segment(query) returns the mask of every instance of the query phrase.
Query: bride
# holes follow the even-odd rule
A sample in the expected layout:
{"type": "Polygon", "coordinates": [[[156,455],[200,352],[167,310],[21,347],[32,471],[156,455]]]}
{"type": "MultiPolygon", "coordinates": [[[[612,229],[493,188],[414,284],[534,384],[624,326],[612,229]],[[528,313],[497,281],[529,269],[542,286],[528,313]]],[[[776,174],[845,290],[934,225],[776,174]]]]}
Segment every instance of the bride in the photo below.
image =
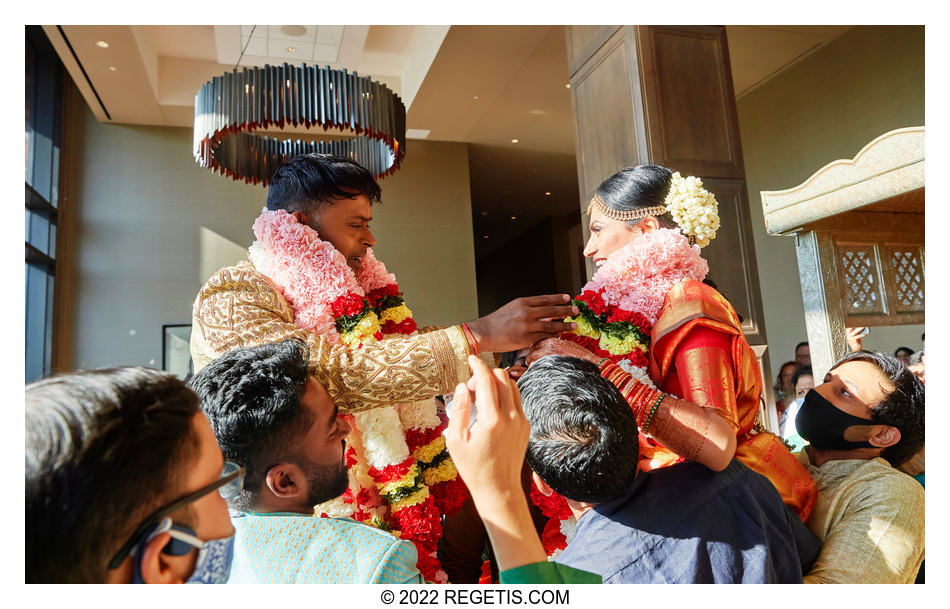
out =
{"type": "Polygon", "coordinates": [[[810,513],[816,497],[815,483],[777,437],[755,424],[763,384],[756,356],[744,338],[737,314],[726,299],[703,281],[709,269],[698,248],[706,246],[719,226],[716,200],[695,177],[684,178],[663,166],[643,165],[622,170],[601,183],[588,208],[591,235],[583,253],[598,265],[597,273],[573,302],[579,309],[576,332],[538,343],[526,359],[529,365],[544,355],[558,354],[583,358],[598,364],[603,375],[618,387],[634,411],[640,431],[640,470],[647,471],[687,460],[698,461],[715,470],[723,470],[734,457],[771,480],[785,502],[805,521],[810,513]]]}

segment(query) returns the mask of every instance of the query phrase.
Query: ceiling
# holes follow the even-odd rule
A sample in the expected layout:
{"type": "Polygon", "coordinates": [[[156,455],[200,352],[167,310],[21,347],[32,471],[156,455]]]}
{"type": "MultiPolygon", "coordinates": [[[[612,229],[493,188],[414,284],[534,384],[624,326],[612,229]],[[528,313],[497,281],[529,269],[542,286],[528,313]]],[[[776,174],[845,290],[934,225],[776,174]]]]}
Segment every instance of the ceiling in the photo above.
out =
{"type": "MultiPolygon", "coordinates": [[[[548,216],[576,213],[578,190],[574,150],[574,127],[568,79],[565,33],[563,26],[467,26],[233,25],[229,26],[42,26],[97,119],[108,122],[183,127],[193,126],[195,93],[209,79],[239,66],[304,62],[341,68],[370,76],[393,89],[406,103],[408,137],[469,143],[472,206],[476,235],[476,255],[480,257],[548,216]]],[[[848,30],[851,26],[726,26],[735,92],[740,98],[811,52],[848,30]]]]}

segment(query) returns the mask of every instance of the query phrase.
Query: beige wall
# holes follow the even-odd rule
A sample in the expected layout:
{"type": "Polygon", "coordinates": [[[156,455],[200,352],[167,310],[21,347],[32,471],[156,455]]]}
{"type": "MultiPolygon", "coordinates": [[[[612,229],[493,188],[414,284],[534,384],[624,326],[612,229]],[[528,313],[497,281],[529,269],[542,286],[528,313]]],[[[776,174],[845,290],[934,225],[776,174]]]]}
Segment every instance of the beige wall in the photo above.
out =
{"type": "MultiPolygon", "coordinates": [[[[773,376],[783,362],[793,358],[795,343],[807,339],[793,237],[773,237],[766,234],[759,191],[784,189],[798,185],[829,161],[852,157],[871,140],[884,133],[897,128],[924,124],[924,27],[869,27],[853,28],[828,45],[737,100],[738,114],[750,201],[751,214],[773,376]]],[[[875,327],[865,341],[865,347],[891,352],[900,345],[920,350],[923,326],[875,327]]]]}
{"type": "MultiPolygon", "coordinates": [[[[250,227],[265,201],[265,189],[221,177],[197,166],[191,154],[192,134],[189,129],[99,124],[79,96],[72,95],[66,122],[68,209],[62,220],[64,238],[58,258],[62,258],[58,340],[59,370],[128,364],[161,367],[161,325],[190,323],[192,302],[208,273],[226,258],[231,264],[253,239],[250,227]]],[[[475,317],[477,309],[469,192],[467,148],[465,144],[412,142],[402,170],[382,182],[384,203],[376,208],[372,227],[378,240],[377,254],[398,277],[419,324],[447,324],[475,317]]]]}

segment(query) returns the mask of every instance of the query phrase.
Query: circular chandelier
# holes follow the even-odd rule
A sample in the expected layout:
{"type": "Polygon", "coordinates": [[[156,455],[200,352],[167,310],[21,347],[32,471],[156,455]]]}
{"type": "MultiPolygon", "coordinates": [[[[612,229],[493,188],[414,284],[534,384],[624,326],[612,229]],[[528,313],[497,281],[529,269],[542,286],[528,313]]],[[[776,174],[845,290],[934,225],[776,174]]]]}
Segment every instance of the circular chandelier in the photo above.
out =
{"type": "Polygon", "coordinates": [[[283,162],[303,153],[324,153],[350,157],[365,167],[378,179],[397,171],[405,155],[406,109],[400,97],[383,84],[347,71],[307,65],[291,66],[285,63],[281,66],[268,65],[229,72],[204,84],[195,97],[194,153],[197,163],[233,179],[266,186],[275,171],[283,162]],[[292,126],[310,129],[321,125],[325,130],[336,128],[353,133],[355,137],[317,141],[285,140],[259,135],[254,131],[292,126]]]}

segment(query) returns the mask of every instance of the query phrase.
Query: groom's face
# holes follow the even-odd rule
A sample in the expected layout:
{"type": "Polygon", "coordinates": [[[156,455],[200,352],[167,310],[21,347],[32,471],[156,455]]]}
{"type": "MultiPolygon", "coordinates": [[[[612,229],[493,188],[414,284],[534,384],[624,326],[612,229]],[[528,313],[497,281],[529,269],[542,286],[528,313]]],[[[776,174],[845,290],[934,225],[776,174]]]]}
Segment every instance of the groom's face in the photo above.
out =
{"type": "Polygon", "coordinates": [[[321,206],[315,218],[310,217],[307,224],[316,230],[320,238],[331,243],[346,259],[348,265],[355,273],[361,269],[363,259],[368,249],[375,246],[376,242],[369,226],[372,216],[371,204],[367,195],[359,194],[351,198],[340,198],[321,206]]]}

